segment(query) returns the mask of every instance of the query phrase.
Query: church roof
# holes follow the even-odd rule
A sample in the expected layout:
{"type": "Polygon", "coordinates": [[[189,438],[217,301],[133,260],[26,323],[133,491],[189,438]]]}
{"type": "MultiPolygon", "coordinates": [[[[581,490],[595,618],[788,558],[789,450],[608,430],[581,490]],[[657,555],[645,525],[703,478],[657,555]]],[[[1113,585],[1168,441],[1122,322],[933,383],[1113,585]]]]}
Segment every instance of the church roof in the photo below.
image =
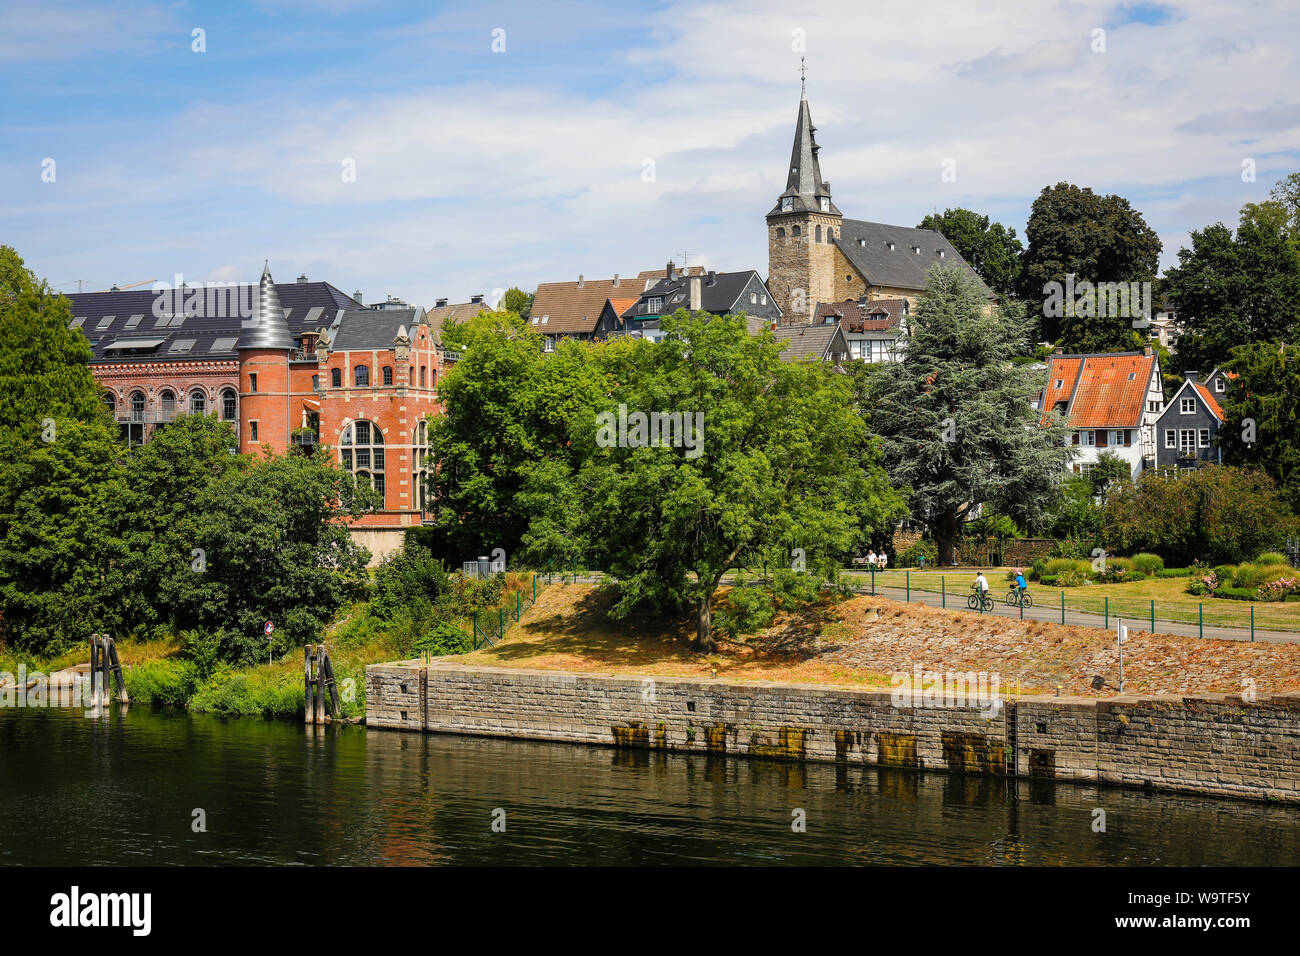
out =
{"type": "Polygon", "coordinates": [[[995,296],[947,239],[937,231],[846,219],[834,241],[845,256],[870,284],[877,286],[925,290],[928,270],[935,264],[965,267],[989,299],[995,296]]]}
{"type": "MultiPolygon", "coordinates": [[[[815,128],[812,123],[808,101],[805,94],[800,101],[786,189],[781,195],[769,216],[792,212],[821,212],[821,198],[831,199],[829,185],[822,181],[818,156],[820,148],[815,141],[815,128]],[[783,210],[781,199],[793,198],[792,209],[783,210]]],[[[828,212],[840,216],[840,211],[831,202],[828,212]]]]}

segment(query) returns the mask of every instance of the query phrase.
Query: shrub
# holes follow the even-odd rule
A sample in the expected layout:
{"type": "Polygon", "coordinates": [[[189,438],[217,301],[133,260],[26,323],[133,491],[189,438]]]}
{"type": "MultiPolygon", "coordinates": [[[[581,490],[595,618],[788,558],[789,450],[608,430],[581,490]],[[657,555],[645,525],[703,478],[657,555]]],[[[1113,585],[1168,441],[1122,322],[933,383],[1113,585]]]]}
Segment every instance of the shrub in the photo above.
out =
{"type": "Polygon", "coordinates": [[[1091,566],[1088,561],[1074,558],[1056,558],[1047,561],[1045,567],[1046,574],[1059,575],[1065,572],[1076,572],[1085,578],[1091,570],[1091,566]]]}
{"type": "Polygon", "coordinates": [[[1154,577],[1165,579],[1183,578],[1189,576],[1193,573],[1193,569],[1185,568],[1166,568],[1156,572],[1154,577]]]}
{"type": "Polygon", "coordinates": [[[1244,563],[1236,567],[1232,579],[1232,586],[1237,589],[1248,589],[1253,591],[1265,582],[1265,569],[1256,565],[1244,563]]]}
{"type": "Polygon", "coordinates": [[[442,562],[434,558],[430,552],[417,545],[408,545],[386,557],[375,571],[374,592],[370,604],[370,612],[379,622],[390,622],[396,619],[404,607],[419,598],[433,604],[448,591],[448,574],[442,562]]]}
{"type": "Polygon", "coordinates": [[[734,641],[741,633],[751,633],[767,626],[775,616],[775,607],[772,595],[766,588],[746,585],[742,583],[732,588],[726,595],[726,603],[718,615],[718,626],[734,641]]]}
{"type": "Polygon", "coordinates": [[[1236,569],[1234,565],[1220,565],[1213,568],[1211,573],[1218,583],[1228,585],[1232,583],[1235,577],[1236,569]]]}
{"type": "Polygon", "coordinates": [[[789,568],[782,567],[773,571],[772,595],[776,603],[781,609],[788,610],[808,605],[816,601],[820,594],[820,581],[815,574],[796,572],[789,568]]]}
{"type": "Polygon", "coordinates": [[[471,637],[453,622],[444,620],[437,623],[424,635],[414,642],[414,649],[417,654],[428,654],[432,656],[441,656],[463,654],[473,650],[471,637]]]}
{"type": "Polygon", "coordinates": [[[1043,558],[1039,558],[1034,561],[1029,575],[1032,580],[1040,580],[1046,572],[1047,561],[1043,558]]]}
{"type": "Polygon", "coordinates": [[[1259,590],[1259,599],[1265,601],[1286,601],[1290,596],[1300,594],[1300,578],[1289,576],[1277,578],[1263,585],[1259,590]]]}
{"type": "Polygon", "coordinates": [[[1058,586],[1058,577],[1055,575],[1044,575],[1039,578],[1039,583],[1045,586],[1052,587],[1058,586]]]}
{"type": "Polygon", "coordinates": [[[1232,587],[1222,587],[1214,592],[1214,597],[1243,601],[1252,601],[1257,600],[1257,591],[1253,589],[1232,587]]]}
{"type": "Polygon", "coordinates": [[[1145,552],[1133,556],[1131,563],[1134,568],[1148,576],[1157,575],[1165,569],[1164,560],[1158,555],[1145,552]]]}
{"type": "Polygon", "coordinates": [[[1290,565],[1289,559],[1285,555],[1278,552],[1270,551],[1261,554],[1257,557],[1255,563],[1261,565],[1290,565]]]}
{"type": "Polygon", "coordinates": [[[1077,569],[1067,569],[1056,576],[1055,584],[1060,587],[1075,587],[1083,585],[1086,580],[1086,575],[1081,571],[1077,569]]]}
{"type": "Polygon", "coordinates": [[[199,683],[196,668],[192,662],[176,658],[165,658],[144,663],[124,671],[129,696],[134,702],[169,707],[183,708],[196,691],[199,683]]]}
{"type": "Polygon", "coordinates": [[[302,679],[299,675],[271,674],[256,671],[222,676],[200,687],[190,700],[189,709],[195,713],[207,713],[231,717],[295,717],[302,714],[305,704],[305,693],[302,679]]]}
{"type": "Polygon", "coordinates": [[[925,539],[920,539],[900,553],[897,557],[898,567],[915,567],[920,566],[920,558],[924,555],[926,567],[936,567],[938,563],[937,547],[933,542],[925,539]]]}
{"type": "Polygon", "coordinates": [[[1095,546],[1093,540],[1088,538],[1066,538],[1056,542],[1049,552],[1049,558],[1066,558],[1078,560],[1088,558],[1095,546]]]}

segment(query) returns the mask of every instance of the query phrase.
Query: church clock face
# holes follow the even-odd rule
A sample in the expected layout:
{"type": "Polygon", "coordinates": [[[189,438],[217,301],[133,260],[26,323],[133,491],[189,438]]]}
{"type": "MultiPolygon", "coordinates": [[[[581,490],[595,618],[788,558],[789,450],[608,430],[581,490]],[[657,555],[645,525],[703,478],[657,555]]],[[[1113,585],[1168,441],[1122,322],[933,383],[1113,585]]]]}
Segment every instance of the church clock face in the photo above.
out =
{"type": "Polygon", "coordinates": [[[793,211],[793,197],[783,197],[781,200],[781,207],[782,211],[793,211]]]}
{"type": "Polygon", "coordinates": [[[820,199],[820,205],[821,211],[826,212],[830,212],[830,202],[828,198],[824,197],[820,199]]]}

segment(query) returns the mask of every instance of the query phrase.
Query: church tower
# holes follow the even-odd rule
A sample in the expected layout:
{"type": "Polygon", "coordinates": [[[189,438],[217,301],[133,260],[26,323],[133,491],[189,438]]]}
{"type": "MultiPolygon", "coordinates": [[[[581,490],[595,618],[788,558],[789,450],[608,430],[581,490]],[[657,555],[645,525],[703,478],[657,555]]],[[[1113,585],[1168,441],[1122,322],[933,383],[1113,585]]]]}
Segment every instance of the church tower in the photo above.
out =
{"type": "Polygon", "coordinates": [[[811,320],[819,302],[834,301],[834,279],[836,256],[834,241],[840,234],[843,216],[831,200],[830,184],[821,178],[815,134],[805,88],[801,95],[786,190],[780,196],[776,205],[766,216],[769,245],[769,289],[784,313],[786,323],[797,324],[811,320]]]}

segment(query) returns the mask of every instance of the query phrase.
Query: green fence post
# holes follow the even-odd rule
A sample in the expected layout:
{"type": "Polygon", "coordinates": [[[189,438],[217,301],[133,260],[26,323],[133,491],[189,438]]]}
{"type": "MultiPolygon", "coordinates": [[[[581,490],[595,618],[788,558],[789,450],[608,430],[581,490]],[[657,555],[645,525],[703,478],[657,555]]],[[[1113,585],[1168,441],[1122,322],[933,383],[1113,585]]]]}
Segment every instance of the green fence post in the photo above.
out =
{"type": "Polygon", "coordinates": [[[1199,636],[1203,639],[1203,602],[1198,604],[1198,618],[1199,636]]]}
{"type": "Polygon", "coordinates": [[[505,632],[504,617],[504,608],[499,606],[499,628],[498,639],[503,638],[505,632]]]}
{"type": "Polygon", "coordinates": [[[516,590],[516,621],[518,621],[520,617],[521,613],[521,592],[516,590]]]}
{"type": "Polygon", "coordinates": [[[478,646],[478,630],[477,621],[478,611],[473,611],[473,646],[476,650],[478,646]]]}
{"type": "Polygon", "coordinates": [[[1155,616],[1154,601],[1152,598],[1151,603],[1151,633],[1154,634],[1155,630],[1155,616]]]}
{"type": "Polygon", "coordinates": [[[534,604],[536,599],[536,574],[534,574],[532,578],[532,599],[534,604]]]}
{"type": "Polygon", "coordinates": [[[874,565],[871,569],[872,594],[874,597],[876,593],[875,576],[875,568],[874,565]]]}
{"type": "Polygon", "coordinates": [[[1024,618],[1024,597],[1022,594],[1019,599],[1019,616],[1022,621],[1024,618]]]}
{"type": "Polygon", "coordinates": [[[1250,607],[1250,639],[1253,643],[1255,639],[1255,616],[1253,604],[1250,607]]]}
{"type": "Polygon", "coordinates": [[[1104,599],[1105,615],[1105,629],[1109,630],[1108,629],[1109,625],[1109,598],[1107,595],[1104,599]]]}
{"type": "Polygon", "coordinates": [[[1062,625],[1066,625],[1065,598],[1063,589],[1060,593],[1061,597],[1061,621],[1062,625]]]}
{"type": "Polygon", "coordinates": [[[946,610],[946,580],[945,576],[941,575],[941,585],[942,605],[946,610]]]}
{"type": "Polygon", "coordinates": [[[906,573],[906,600],[910,603],[910,569],[906,573]]]}

